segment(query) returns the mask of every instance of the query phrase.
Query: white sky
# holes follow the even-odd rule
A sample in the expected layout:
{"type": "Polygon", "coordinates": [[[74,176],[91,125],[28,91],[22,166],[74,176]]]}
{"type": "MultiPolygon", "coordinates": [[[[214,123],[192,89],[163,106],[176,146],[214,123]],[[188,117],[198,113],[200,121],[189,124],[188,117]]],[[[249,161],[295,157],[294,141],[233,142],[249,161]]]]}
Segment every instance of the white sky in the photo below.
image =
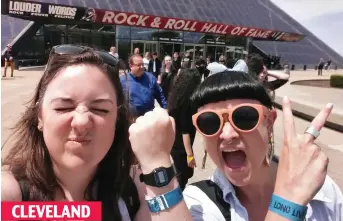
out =
{"type": "Polygon", "coordinates": [[[270,0],[273,2],[279,7],[309,30],[333,49],[343,56],[343,0],[270,0]]]}

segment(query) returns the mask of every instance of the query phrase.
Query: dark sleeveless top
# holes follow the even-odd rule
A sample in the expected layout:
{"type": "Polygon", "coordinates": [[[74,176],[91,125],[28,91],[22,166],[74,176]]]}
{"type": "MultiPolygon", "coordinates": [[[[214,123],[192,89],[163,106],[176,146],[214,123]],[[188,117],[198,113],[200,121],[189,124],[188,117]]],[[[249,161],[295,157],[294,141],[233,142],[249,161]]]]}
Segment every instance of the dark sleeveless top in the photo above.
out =
{"type": "MultiPolygon", "coordinates": [[[[127,183],[121,197],[125,203],[129,213],[131,220],[134,220],[135,216],[138,211],[140,207],[140,202],[137,188],[132,178],[130,178],[127,183]]],[[[22,197],[22,201],[30,201],[30,192],[28,183],[24,180],[22,180],[18,182],[20,187],[22,197]]]]}

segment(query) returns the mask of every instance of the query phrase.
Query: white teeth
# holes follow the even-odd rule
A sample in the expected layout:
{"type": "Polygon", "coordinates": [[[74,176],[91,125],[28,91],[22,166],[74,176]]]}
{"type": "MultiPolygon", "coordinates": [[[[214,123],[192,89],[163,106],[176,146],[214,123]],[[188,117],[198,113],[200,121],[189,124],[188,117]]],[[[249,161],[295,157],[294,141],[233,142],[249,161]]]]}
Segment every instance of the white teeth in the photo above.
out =
{"type": "Polygon", "coordinates": [[[237,150],[231,150],[233,149],[230,150],[226,149],[228,150],[223,150],[223,152],[231,152],[240,151],[236,149],[237,150]]]}

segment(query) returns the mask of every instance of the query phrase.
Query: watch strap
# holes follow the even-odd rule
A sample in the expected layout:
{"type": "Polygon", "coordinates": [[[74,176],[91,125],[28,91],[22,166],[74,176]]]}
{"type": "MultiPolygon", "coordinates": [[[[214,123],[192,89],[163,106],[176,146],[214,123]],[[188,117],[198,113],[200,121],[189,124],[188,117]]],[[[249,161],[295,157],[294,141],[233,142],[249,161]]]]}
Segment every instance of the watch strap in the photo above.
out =
{"type": "Polygon", "coordinates": [[[170,208],[176,205],[183,200],[183,196],[182,191],[180,187],[177,187],[177,188],[171,191],[161,195],[154,197],[145,196],[145,199],[148,204],[149,210],[154,213],[157,213],[170,208]]]}
{"type": "Polygon", "coordinates": [[[174,166],[173,165],[168,168],[161,167],[156,169],[152,172],[148,174],[140,174],[140,181],[145,183],[147,185],[157,187],[162,187],[168,185],[173,178],[174,178],[175,174],[174,166]],[[166,177],[163,177],[166,179],[165,182],[161,183],[162,184],[157,183],[156,179],[158,179],[158,173],[163,170],[166,174],[166,177]]]}

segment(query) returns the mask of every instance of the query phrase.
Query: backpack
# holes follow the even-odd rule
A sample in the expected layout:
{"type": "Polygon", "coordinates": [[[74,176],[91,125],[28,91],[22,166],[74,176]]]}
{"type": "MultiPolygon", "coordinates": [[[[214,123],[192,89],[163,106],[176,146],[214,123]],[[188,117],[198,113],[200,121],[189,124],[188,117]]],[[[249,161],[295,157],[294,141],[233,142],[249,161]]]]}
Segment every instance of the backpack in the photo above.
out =
{"type": "MultiPolygon", "coordinates": [[[[224,201],[223,197],[223,193],[219,186],[217,184],[210,180],[203,180],[191,184],[189,184],[197,187],[206,194],[213,203],[217,206],[221,213],[224,217],[226,221],[231,221],[231,217],[230,204],[224,201]]],[[[274,155],[273,157],[273,161],[277,163],[279,162],[279,161],[278,157],[274,155]]]]}
{"type": "Polygon", "coordinates": [[[194,183],[190,184],[197,187],[207,195],[211,200],[218,208],[220,210],[226,221],[231,221],[231,217],[230,204],[225,202],[223,198],[223,193],[219,186],[217,184],[210,180],[204,180],[194,183]]]}

